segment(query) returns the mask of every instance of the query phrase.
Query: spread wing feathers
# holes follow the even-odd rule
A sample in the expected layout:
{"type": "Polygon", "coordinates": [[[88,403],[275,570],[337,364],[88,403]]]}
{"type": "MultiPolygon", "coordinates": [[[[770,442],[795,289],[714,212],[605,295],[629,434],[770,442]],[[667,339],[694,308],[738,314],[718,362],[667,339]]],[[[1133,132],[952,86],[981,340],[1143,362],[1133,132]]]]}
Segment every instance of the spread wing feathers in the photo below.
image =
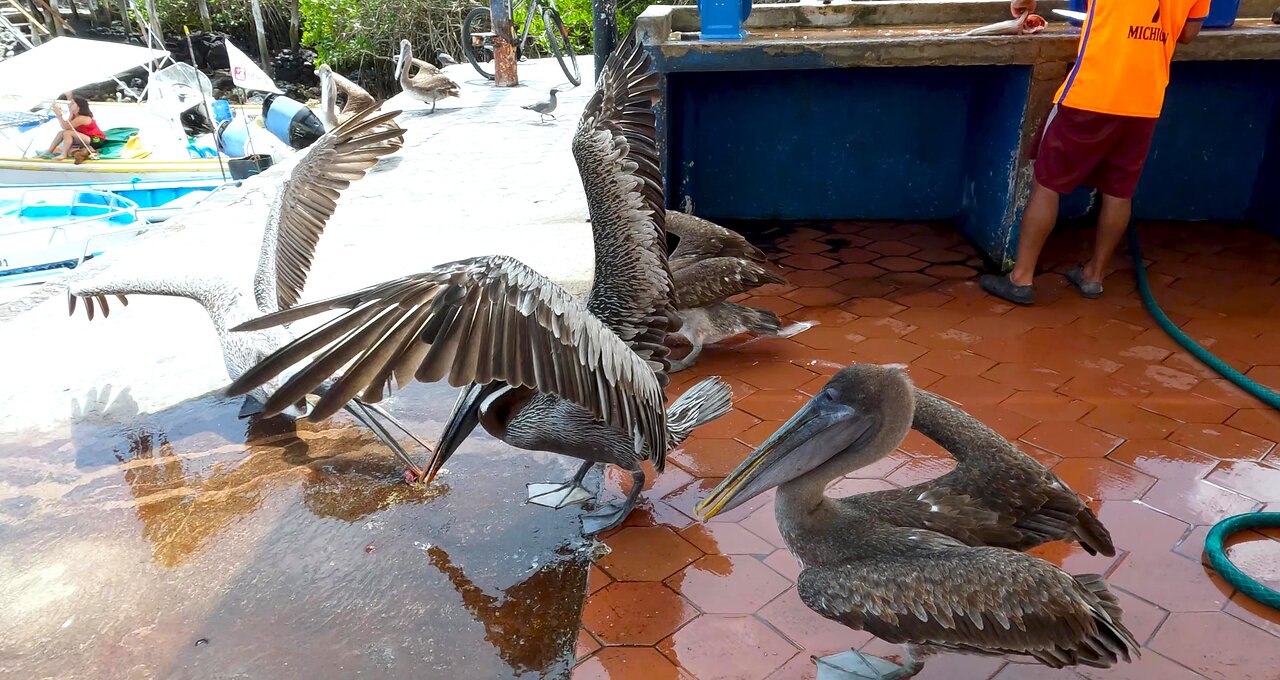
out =
{"type": "Polygon", "coordinates": [[[1122,622],[1120,606],[1099,575],[1074,577],[1039,559],[1006,549],[953,547],[936,550],[919,550],[909,556],[880,557],[829,568],[807,568],[799,577],[797,587],[802,601],[820,615],[895,643],[913,643],[973,653],[1031,656],[1053,669],[1076,664],[1102,668],[1140,656],[1139,645],[1122,622]]]}
{"type": "Polygon", "coordinates": [[[255,283],[258,306],[264,311],[288,308],[296,303],[305,284],[319,238],[335,209],[341,192],[358,180],[382,157],[395,151],[396,147],[387,144],[388,140],[403,139],[403,131],[397,127],[385,128],[400,111],[376,114],[376,107],[369,107],[336,127],[312,145],[294,168],[282,187],[267,226],[255,283]]]}
{"type": "Polygon", "coordinates": [[[723,301],[731,297],[770,283],[785,283],[783,278],[751,261],[734,257],[715,257],[691,262],[682,267],[673,262],[672,274],[676,293],[678,309],[691,309],[723,301]]]}
{"type": "MultiPolygon", "coordinates": [[[[83,299],[86,316],[91,322],[95,317],[95,306],[99,309],[103,318],[109,317],[110,309],[106,295],[85,295],[79,296],[67,291],[68,315],[74,315],[79,300],[83,299]]],[[[129,304],[126,294],[112,294],[123,307],[129,304]]]]}
{"type": "Polygon", "coordinates": [[[586,306],[657,372],[661,383],[666,385],[667,349],[662,343],[667,333],[680,327],[674,306],[671,276],[666,257],[664,196],[656,139],[656,119],[653,108],[659,96],[657,74],[653,71],[651,59],[633,34],[611,55],[600,77],[598,88],[586,107],[571,145],[587,198],[593,228],[596,275],[586,306]]]}
{"type": "Polygon", "coordinates": [[[426,74],[433,75],[440,74],[441,70],[433,64],[416,58],[411,57],[410,60],[413,66],[416,66],[419,70],[419,74],[426,74]]]}
{"type": "Polygon", "coordinates": [[[351,310],[284,346],[244,374],[227,389],[231,395],[244,394],[320,350],[320,354],[280,387],[266,404],[266,414],[276,414],[322,384],[345,365],[355,362],[329,389],[313,410],[313,420],[330,416],[359,393],[365,402],[378,402],[394,380],[401,386],[412,380],[429,383],[446,379],[454,386],[500,381],[560,396],[584,408],[614,428],[640,438],[650,451],[665,452],[669,447],[662,391],[649,367],[569,293],[513,257],[491,256],[458,261],[352,293],[270,314],[237,327],[236,331],[264,329],[337,308],[351,310]]]}
{"type": "Polygon", "coordinates": [[[954,470],[936,479],[900,490],[877,493],[895,496],[915,509],[900,508],[905,517],[918,517],[921,527],[943,532],[971,544],[995,545],[1022,550],[1053,540],[1077,540],[1089,554],[1115,555],[1115,549],[1108,530],[1072,489],[1046,468],[974,417],[932,393],[917,389],[913,427],[947,449],[959,463],[954,470]]]}
{"type": "Polygon", "coordinates": [[[666,220],[666,229],[680,238],[670,257],[674,269],[677,260],[710,258],[711,257],[737,257],[763,264],[768,260],[763,252],[738,233],[704,219],[680,211],[668,210],[666,220]]]}

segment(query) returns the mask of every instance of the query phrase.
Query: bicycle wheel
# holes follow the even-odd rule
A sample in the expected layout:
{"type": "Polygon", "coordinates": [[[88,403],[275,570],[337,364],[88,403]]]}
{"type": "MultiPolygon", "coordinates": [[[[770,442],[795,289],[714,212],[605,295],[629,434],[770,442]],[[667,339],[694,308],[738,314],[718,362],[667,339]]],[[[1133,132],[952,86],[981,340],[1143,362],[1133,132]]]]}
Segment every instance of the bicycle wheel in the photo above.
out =
{"type": "Polygon", "coordinates": [[[493,59],[493,28],[490,7],[474,7],[465,16],[462,28],[462,51],[468,61],[479,74],[492,81],[495,77],[493,59]]]}
{"type": "Polygon", "coordinates": [[[581,76],[575,53],[566,29],[560,16],[554,8],[545,8],[542,14],[548,42],[562,70],[570,82],[575,86],[581,85],[581,76]]]}

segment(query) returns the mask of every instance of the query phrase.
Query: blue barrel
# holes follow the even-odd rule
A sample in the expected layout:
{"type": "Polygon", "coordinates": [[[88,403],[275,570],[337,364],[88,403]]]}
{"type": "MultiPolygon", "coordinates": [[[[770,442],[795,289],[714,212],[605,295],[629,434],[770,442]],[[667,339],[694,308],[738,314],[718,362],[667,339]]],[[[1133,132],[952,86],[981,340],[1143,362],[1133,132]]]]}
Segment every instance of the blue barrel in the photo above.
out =
{"type": "Polygon", "coordinates": [[[303,104],[282,95],[271,94],[264,100],[262,110],[266,129],[279,139],[295,149],[302,149],[308,147],[322,136],[325,132],[323,125],[315,114],[303,104]]]}
{"type": "Polygon", "coordinates": [[[232,118],[232,114],[229,100],[219,99],[212,102],[212,108],[215,118],[215,123],[220,123],[224,121],[230,121],[232,118]]]}
{"type": "Polygon", "coordinates": [[[1239,10],[1240,0],[1212,0],[1210,9],[1203,23],[1205,28],[1229,28],[1233,25],[1239,10]]]}
{"type": "Polygon", "coordinates": [[[246,147],[248,135],[248,126],[241,120],[232,120],[219,123],[215,135],[215,139],[219,150],[228,156],[235,158],[242,157],[247,154],[246,147]]]}
{"type": "Polygon", "coordinates": [[[750,0],[698,0],[700,19],[701,40],[740,40],[746,37],[747,33],[742,26],[751,12],[750,0]]]}

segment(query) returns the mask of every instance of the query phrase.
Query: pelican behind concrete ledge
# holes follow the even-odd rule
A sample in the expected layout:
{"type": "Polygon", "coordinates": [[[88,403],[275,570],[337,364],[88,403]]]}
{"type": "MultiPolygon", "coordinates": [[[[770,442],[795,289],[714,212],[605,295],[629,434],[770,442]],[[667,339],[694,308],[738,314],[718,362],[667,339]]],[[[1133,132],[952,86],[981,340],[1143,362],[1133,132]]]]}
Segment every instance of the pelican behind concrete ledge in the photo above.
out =
{"type": "Polygon", "coordinates": [[[667,452],[698,426],[730,410],[730,387],[717,377],[702,381],[666,408],[667,332],[678,325],[665,243],[663,197],[653,108],[659,96],[651,59],[632,35],[606,62],[598,90],[587,105],[572,144],[590,210],[596,261],[594,283],[585,303],[513,257],[487,256],[452,262],[349,294],[268,315],[239,328],[255,331],[334,309],[350,310],[286,346],[244,374],[230,388],[234,394],[248,391],[301,362],[307,361],[266,403],[268,413],[283,409],[344,366],[350,366],[315,407],[313,417],[324,417],[354,395],[376,402],[392,383],[446,381],[464,389],[427,470],[432,476],[477,425],[514,447],[559,453],[586,461],[570,483],[530,486],[530,495],[555,506],[590,498],[580,482],[595,462],[616,464],[630,471],[634,483],[626,502],[589,512],[583,526],[591,534],[622,523],[645,482],[641,462],[649,458],[661,472],[667,452]]]}
{"type": "MultiPolygon", "coordinates": [[[[161,263],[201,256],[193,252],[174,253],[163,231],[126,253],[126,257],[107,259],[102,265],[79,270],[67,280],[69,312],[82,300],[90,320],[94,318],[95,303],[105,317],[109,313],[107,295],[126,302],[129,295],[162,295],[192,298],[204,307],[218,334],[227,371],[233,380],[293,337],[285,327],[250,333],[233,333],[230,328],[263,313],[287,309],[295,305],[306,281],[319,237],[336,207],[341,191],[360,178],[382,157],[396,150],[404,134],[392,121],[399,111],[376,115],[371,107],[340,124],[312,145],[299,160],[275,196],[266,223],[252,289],[219,273],[196,273],[195,267],[181,266],[176,272],[161,263]]],[[[343,407],[378,436],[420,477],[421,471],[375,416],[380,416],[424,446],[420,440],[383,409],[353,399],[343,407]]],[[[269,382],[248,393],[240,417],[259,414],[278,384],[269,382]]],[[[306,395],[297,396],[283,411],[294,417],[305,415],[306,395]]],[[[223,210],[227,221],[261,219],[255,214],[237,214],[234,203],[223,210]]],[[[318,384],[316,394],[323,394],[328,386],[318,384]]]]}
{"type": "Polygon", "coordinates": [[[785,542],[804,567],[796,585],[803,603],[824,617],[907,647],[903,668],[853,651],[819,660],[819,678],[894,680],[918,674],[927,655],[941,650],[986,655],[1023,655],[1054,668],[1077,665],[1105,668],[1140,655],[1139,645],[1123,623],[1121,607],[1100,575],[1070,575],[1053,565],[1019,551],[1053,540],[1079,541],[1090,552],[1115,555],[1110,536],[1094,514],[1057,477],[984,425],[935,395],[914,388],[901,368],[891,366],[853,365],[837,373],[818,394],[732,472],[697,508],[707,519],[776,486],[776,517],[785,542]],[[892,453],[914,422],[916,427],[952,452],[958,463],[954,470],[934,480],[904,488],[835,499],[823,494],[828,483],[892,453]]]}

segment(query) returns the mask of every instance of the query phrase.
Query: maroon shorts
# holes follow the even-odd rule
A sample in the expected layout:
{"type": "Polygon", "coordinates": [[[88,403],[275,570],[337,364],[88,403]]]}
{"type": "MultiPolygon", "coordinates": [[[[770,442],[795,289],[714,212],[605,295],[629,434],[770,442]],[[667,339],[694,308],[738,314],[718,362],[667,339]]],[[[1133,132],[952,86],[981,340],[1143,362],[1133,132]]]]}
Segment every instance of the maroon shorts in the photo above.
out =
{"type": "Polygon", "coordinates": [[[1121,198],[1132,198],[1138,184],[1158,119],[1123,116],[1088,111],[1057,105],[1050,112],[1041,128],[1039,138],[1032,154],[1035,178],[1042,185],[1061,194],[1070,193],[1080,186],[1091,186],[1105,194],[1121,198]]]}

